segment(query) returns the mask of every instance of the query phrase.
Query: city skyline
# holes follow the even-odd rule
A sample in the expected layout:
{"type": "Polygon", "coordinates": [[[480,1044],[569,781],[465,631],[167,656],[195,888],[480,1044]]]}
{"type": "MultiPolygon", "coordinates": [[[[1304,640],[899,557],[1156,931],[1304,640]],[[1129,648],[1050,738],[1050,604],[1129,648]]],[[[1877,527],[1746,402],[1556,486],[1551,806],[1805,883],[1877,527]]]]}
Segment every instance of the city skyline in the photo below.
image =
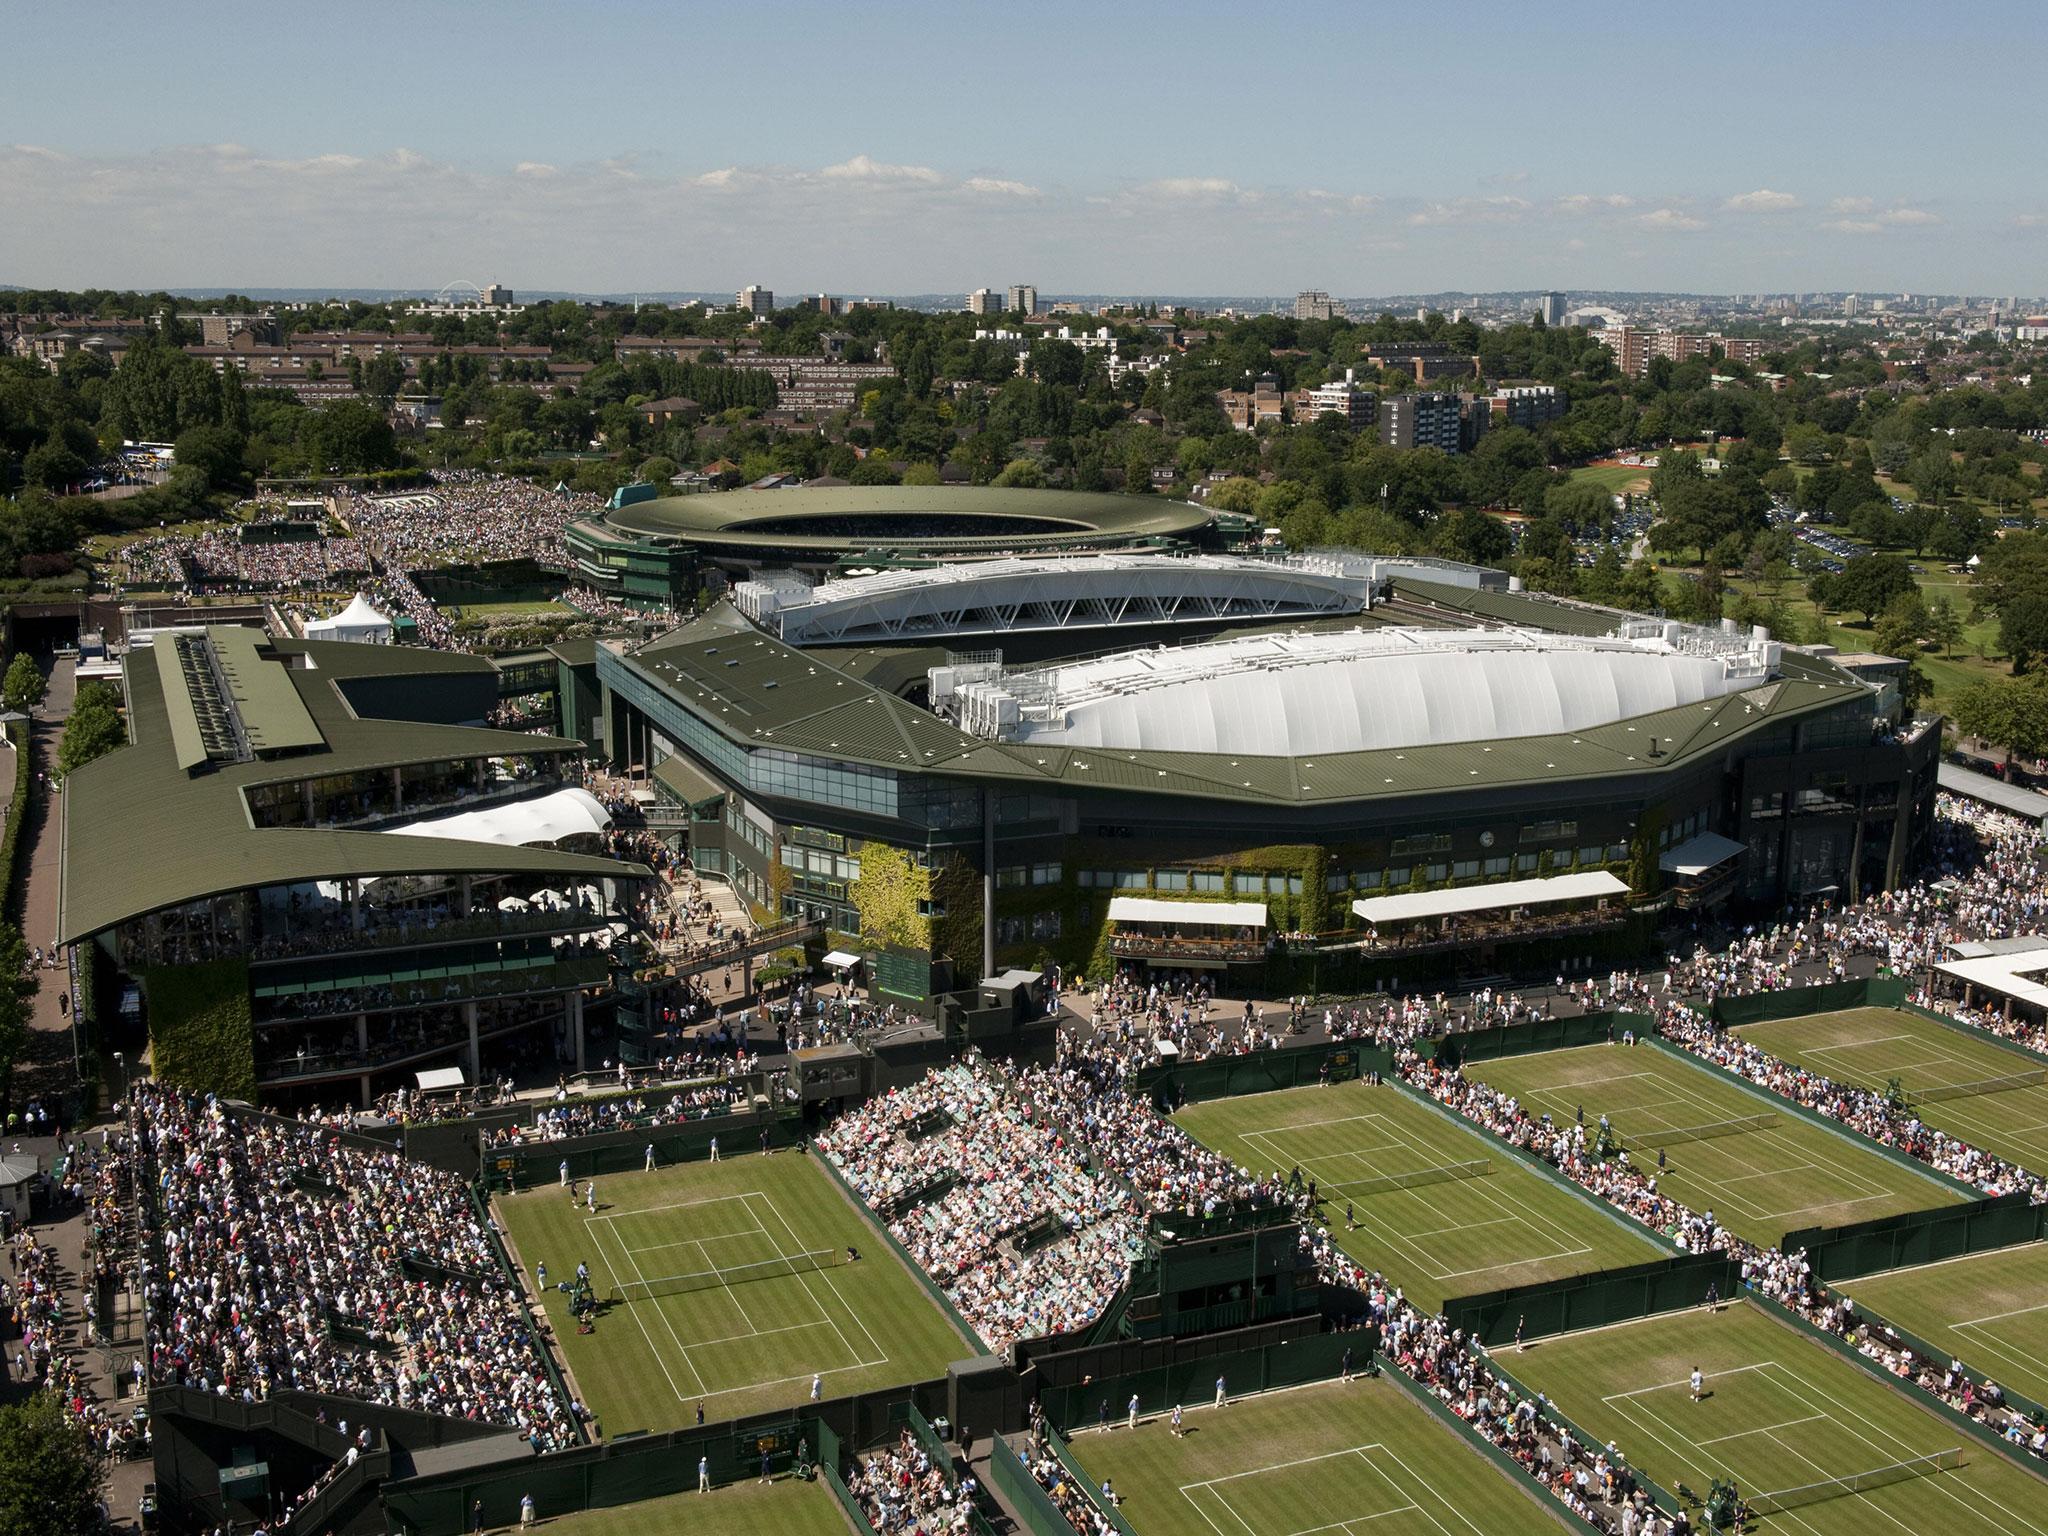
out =
{"type": "Polygon", "coordinates": [[[1989,55],[2023,56],[2048,23],[2020,6],[1975,6],[1967,37],[1946,17],[1893,5],[1725,8],[1708,34],[1692,18],[1577,2],[1447,36],[1428,16],[1364,9],[1335,23],[1359,48],[1321,48],[1217,6],[1133,9],[1115,44],[1096,35],[1100,17],[1060,3],[1024,14],[1033,47],[969,47],[974,9],[681,6],[497,7],[487,28],[462,7],[363,4],[342,15],[297,12],[282,37],[274,11],[222,0],[167,16],[83,5],[38,25],[53,55],[93,47],[100,90],[78,93],[60,70],[27,73],[0,112],[0,281],[31,286],[428,288],[457,278],[573,292],[730,291],[755,281],[784,292],[938,293],[1031,280],[1045,293],[1381,293],[1504,290],[2037,292],[2048,191],[2013,181],[2003,168],[2037,159],[2042,129],[1969,109],[1989,55]],[[315,78],[325,56],[344,74],[343,110],[308,112],[301,89],[265,89],[265,73],[315,78]],[[202,73],[235,83],[226,90],[192,88],[202,73]],[[1663,74],[1672,92],[1629,89],[1663,74]]]}

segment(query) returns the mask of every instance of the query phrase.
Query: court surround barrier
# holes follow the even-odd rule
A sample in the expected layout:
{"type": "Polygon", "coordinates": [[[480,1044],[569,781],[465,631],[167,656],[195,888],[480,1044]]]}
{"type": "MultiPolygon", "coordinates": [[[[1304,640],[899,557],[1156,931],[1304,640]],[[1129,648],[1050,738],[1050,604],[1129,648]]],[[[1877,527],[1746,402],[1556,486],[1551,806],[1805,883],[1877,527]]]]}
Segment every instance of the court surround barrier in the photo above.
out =
{"type": "Polygon", "coordinates": [[[1446,1300],[1442,1311],[1453,1327],[1464,1330],[1470,1339],[1492,1348],[1515,1344],[1518,1324],[1525,1340],[1594,1328],[1703,1304],[1711,1286],[1722,1301],[1734,1298],[1742,1289],[1742,1264],[1725,1253],[1683,1255],[1446,1300]]]}
{"type": "Polygon", "coordinates": [[[1438,1036],[1425,1043],[1432,1058],[1446,1067],[1559,1049],[1619,1041],[1625,1032],[1632,1031],[1641,1039],[1654,1033],[1654,1021],[1648,1016],[1624,1010],[1605,1010],[1573,1017],[1555,1017],[1438,1036]]]}
{"type": "Polygon", "coordinates": [[[384,1485],[383,1496],[389,1527],[396,1536],[463,1536],[472,1529],[472,1504],[481,1500],[485,1527],[516,1525],[521,1497],[530,1492],[544,1521],[579,1511],[611,1508],[695,1490],[700,1456],[715,1487],[760,1476],[764,1440],[772,1469],[778,1477],[791,1471],[800,1440],[806,1442],[821,1479],[845,1508],[852,1497],[837,1474],[844,1444],[866,1445],[893,1434],[891,1410],[905,1401],[942,1413],[948,1383],[941,1379],[732,1420],[656,1434],[636,1433],[571,1450],[408,1478],[384,1485]]]}
{"type": "Polygon", "coordinates": [[[1887,1270],[1917,1266],[2034,1241],[2048,1235],[2048,1206],[2034,1206],[2024,1191],[1996,1197],[1980,1197],[1968,1203],[1898,1214],[1830,1228],[1808,1228],[1786,1234],[1780,1249],[1787,1254],[1803,1250],[1815,1276],[1830,1285],[1887,1270]]]}
{"type": "Polygon", "coordinates": [[[1029,1340],[1018,1349],[1026,1401],[1036,1398],[1050,1424],[1069,1433],[1099,1422],[1102,1403],[1118,1419],[1135,1393],[1145,1414],[1169,1412],[1175,1404],[1212,1402],[1216,1376],[1223,1375],[1232,1396],[1327,1379],[1339,1373],[1343,1352],[1350,1347],[1362,1368],[1365,1333],[1323,1333],[1323,1318],[1311,1315],[1258,1324],[1226,1333],[1120,1341],[1080,1348],[1032,1352],[1029,1340]]]}
{"type": "Polygon", "coordinates": [[[528,1141],[515,1146],[483,1147],[484,1176],[490,1189],[524,1191],[560,1182],[560,1165],[566,1160],[572,1180],[643,1171],[648,1147],[653,1145],[657,1167],[708,1159],[711,1141],[719,1140],[723,1156],[757,1152],[764,1127],[773,1147],[790,1147],[803,1137],[801,1114],[770,1110],[720,1114],[697,1120],[621,1130],[556,1141],[528,1141]]]}
{"type": "Polygon", "coordinates": [[[1346,1040],[1221,1056],[1185,1064],[1161,1064],[1138,1072],[1131,1091],[1154,1101],[1195,1103],[1321,1083],[1325,1064],[1329,1066],[1328,1082],[1344,1081],[1374,1070],[1385,1075],[1392,1072],[1392,1051],[1366,1041],[1346,1040]]]}
{"type": "MultiPolygon", "coordinates": [[[[1507,1370],[1497,1355],[1478,1346],[1468,1338],[1467,1350],[1506,1385],[1517,1401],[1524,1400],[1539,1404],[1542,1416],[1568,1430],[1578,1446],[1589,1451],[1606,1443],[1601,1438],[1591,1435],[1563,1413],[1555,1401],[1526,1387],[1507,1370]]],[[[1619,1447],[1631,1474],[1656,1505],[1669,1515],[1684,1507],[1677,1499],[1627,1458],[1627,1446],[1619,1447]]]]}
{"type": "Polygon", "coordinates": [[[1752,1024],[1867,1006],[1901,1006],[1908,992],[1905,983],[1896,977],[1878,976],[1816,985],[1721,997],[1711,1003],[1711,1017],[1724,1027],[1736,1028],[1752,1024]]]}

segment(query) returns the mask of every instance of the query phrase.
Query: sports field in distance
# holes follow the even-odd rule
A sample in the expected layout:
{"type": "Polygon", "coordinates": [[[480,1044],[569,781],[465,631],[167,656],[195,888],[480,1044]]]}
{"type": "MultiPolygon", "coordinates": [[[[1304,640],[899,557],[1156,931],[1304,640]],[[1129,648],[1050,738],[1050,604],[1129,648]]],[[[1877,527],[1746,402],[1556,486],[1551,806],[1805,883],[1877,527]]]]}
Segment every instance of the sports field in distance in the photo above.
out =
{"type": "Polygon", "coordinates": [[[1426,1311],[1437,1311],[1446,1299],[1656,1259],[1666,1251],[1588,1198],[1579,1197],[1526,1166],[1492,1139],[1472,1131],[1394,1086],[1349,1082],[1330,1087],[1310,1086],[1191,1105],[1174,1118],[1200,1141],[1249,1168],[1317,1179],[1324,1215],[1338,1244],[1355,1259],[1383,1273],[1426,1311]],[[1346,1205],[1354,1214],[1356,1230],[1347,1230],[1346,1205]]]}
{"type": "Polygon", "coordinates": [[[1604,1113],[1638,1165],[1655,1169],[1660,1144],[1668,1163],[1659,1176],[1661,1190],[1697,1211],[1712,1210],[1718,1222],[1751,1242],[1775,1246],[1789,1230],[1840,1224],[1960,1202],[1964,1196],[1852,1137],[1813,1123],[1771,1096],[1747,1090],[1674,1053],[1646,1043],[1633,1046],[1601,1044],[1467,1064],[1466,1074],[1516,1096],[1526,1109],[1568,1126],[1582,1108],[1590,1134],[1604,1113]],[[1673,1140],[1673,1135],[1713,1127],[1717,1133],[1702,1139],[1673,1140]]]}
{"type": "Polygon", "coordinates": [[[495,1202],[529,1288],[541,1263],[548,1269],[543,1305],[577,1391],[610,1437],[636,1430],[658,1431],[692,1422],[697,1403],[713,1421],[806,1401],[814,1371],[828,1397],[940,1376],[948,1363],[980,1351],[961,1337],[883,1241],[807,1156],[786,1150],[600,1178],[595,1216],[554,1185],[495,1202]],[[578,1262],[588,1263],[599,1308],[594,1333],[580,1335],[561,1283],[572,1279],[578,1262]],[[844,1259],[849,1244],[860,1250],[858,1263],[844,1259]]]}
{"type": "Polygon", "coordinates": [[[2039,1402],[2048,1403],[2048,1244],[2032,1243],[1858,1279],[1836,1287],[1863,1307],[1951,1354],[2005,1386],[2039,1402]]]}
{"type": "Polygon", "coordinates": [[[1330,1383],[1236,1400],[1220,1410],[1202,1404],[1185,1412],[1185,1437],[1175,1438],[1165,1417],[1074,1436],[1069,1447],[1094,1486],[1109,1478],[1121,1502],[1121,1513],[1139,1536],[1310,1536],[1441,1536],[1455,1532],[1510,1536],[1550,1527],[1543,1511],[1557,1507],[1532,1483],[1525,1489],[1383,1377],[1330,1383]]]}
{"type": "Polygon", "coordinates": [[[1549,1340],[1508,1362],[1524,1386],[1547,1393],[1589,1435],[1615,1443],[1633,1466],[1676,1495],[1680,1484],[1703,1499],[1715,1477],[1733,1478],[1745,1500],[1801,1489],[1778,1513],[1762,1513],[1752,1529],[1826,1536],[1940,1532],[2048,1536],[2048,1484],[1895,1389],[1746,1302],[1736,1302],[1711,1314],[1697,1309],[1549,1340]],[[1705,1377],[1703,1400],[1692,1401],[1688,1377],[1696,1366],[1705,1377]]]}
{"type": "Polygon", "coordinates": [[[1896,1078],[1915,1114],[1924,1122],[2001,1157],[2035,1169],[2048,1164],[2048,1070],[2037,1058],[1902,1010],[1876,1006],[1746,1026],[1737,1033],[1765,1051],[1843,1082],[1883,1091],[1896,1078]]]}
{"type": "Polygon", "coordinates": [[[750,1481],[717,1488],[706,1494],[691,1492],[552,1518],[544,1508],[538,1512],[547,1530],[557,1536],[846,1536],[848,1525],[837,1503],[822,1481],[807,1482],[785,1476],[766,1486],[750,1481]]]}

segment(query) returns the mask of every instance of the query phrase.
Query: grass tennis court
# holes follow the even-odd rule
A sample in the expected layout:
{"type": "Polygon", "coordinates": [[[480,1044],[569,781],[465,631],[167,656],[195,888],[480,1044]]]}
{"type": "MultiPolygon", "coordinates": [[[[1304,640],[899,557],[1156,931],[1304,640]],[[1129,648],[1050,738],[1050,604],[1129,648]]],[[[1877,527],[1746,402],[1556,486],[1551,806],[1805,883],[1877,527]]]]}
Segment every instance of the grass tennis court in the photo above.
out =
{"type": "Polygon", "coordinates": [[[823,1482],[784,1477],[766,1486],[748,1481],[718,1488],[707,1494],[686,1493],[554,1518],[544,1509],[538,1511],[548,1530],[558,1536],[845,1536],[849,1527],[835,1500],[823,1482]]]}
{"type": "Polygon", "coordinates": [[[781,1151],[600,1178],[595,1216],[554,1185],[497,1201],[498,1210],[530,1288],[542,1262],[549,1278],[542,1302],[576,1388],[611,1436],[638,1430],[656,1431],[693,1421],[697,1403],[713,1421],[808,1400],[811,1374],[822,1373],[824,1396],[834,1396],[938,1376],[949,1362],[974,1352],[881,1239],[806,1155],[781,1151]],[[599,1308],[594,1333],[580,1335],[561,1283],[572,1279],[578,1262],[588,1263],[599,1308]],[[857,1264],[844,1260],[849,1244],[862,1254],[857,1264]]]}
{"type": "Polygon", "coordinates": [[[1998,1156],[2034,1168],[2048,1164],[2048,1070],[2039,1059],[1900,1009],[1858,1008],[1743,1027],[1738,1034],[1767,1052],[1840,1081],[1882,1091],[1896,1078],[1918,1117],[1926,1123],[1998,1156]]]}
{"type": "Polygon", "coordinates": [[[1165,1418],[1074,1436],[1070,1449],[1094,1486],[1112,1480],[1125,1518],[1140,1536],[1442,1536],[1451,1532],[1514,1536],[1544,1525],[1539,1509],[1556,1508],[1531,1484],[1524,1488],[1384,1378],[1329,1383],[1237,1400],[1220,1410],[1202,1404],[1185,1412],[1186,1437],[1175,1439],[1165,1418]]]}
{"type": "Polygon", "coordinates": [[[1590,1132],[1604,1113],[1638,1165],[1655,1168],[1660,1141],[1668,1164],[1659,1176],[1661,1190],[1697,1211],[1713,1210],[1717,1221],[1751,1242],[1775,1246],[1789,1230],[1832,1225],[1960,1202],[1964,1196],[1854,1138],[1813,1123],[1772,1097],[1749,1091],[1676,1054],[1646,1043],[1633,1046],[1602,1044],[1471,1063],[1466,1074],[1516,1096],[1526,1109],[1568,1126],[1582,1108],[1590,1132]],[[1676,1135],[1732,1121],[1747,1127],[1693,1141],[1676,1135]]]}
{"type": "Polygon", "coordinates": [[[1505,1149],[1393,1086],[1349,1082],[1330,1087],[1312,1086],[1195,1104],[1174,1116],[1197,1139],[1253,1170],[1287,1173],[1296,1166],[1318,1181],[1324,1215],[1337,1241],[1353,1258],[1383,1272],[1421,1306],[1434,1312],[1446,1299],[1656,1259],[1666,1251],[1601,1208],[1525,1166],[1505,1149]],[[1355,1214],[1356,1230],[1346,1230],[1346,1202],[1355,1214]]]}
{"type": "Polygon", "coordinates": [[[2048,1403],[2048,1244],[2032,1243],[1845,1282],[1839,1288],[1862,1306],[2038,1403],[2048,1403]]]}
{"type": "Polygon", "coordinates": [[[1717,1310],[1671,1314],[1552,1340],[1510,1358],[1510,1369],[1528,1388],[1548,1393],[1589,1435],[1616,1443],[1634,1466],[1675,1494],[1679,1484],[1704,1499],[1714,1477],[1733,1477],[1746,1500],[1792,1488],[1813,1490],[1814,1499],[1759,1518],[1752,1529],[1826,1536],[1866,1536],[1872,1532],[1998,1532],[2010,1536],[2048,1536],[2048,1485],[1966,1432],[1746,1301],[1717,1310]],[[1826,1482],[1855,1478],[1960,1447],[1960,1466],[1907,1472],[1857,1493],[1826,1482]],[[1688,1375],[1697,1366],[1705,1378],[1705,1399],[1692,1402],[1688,1375]]]}

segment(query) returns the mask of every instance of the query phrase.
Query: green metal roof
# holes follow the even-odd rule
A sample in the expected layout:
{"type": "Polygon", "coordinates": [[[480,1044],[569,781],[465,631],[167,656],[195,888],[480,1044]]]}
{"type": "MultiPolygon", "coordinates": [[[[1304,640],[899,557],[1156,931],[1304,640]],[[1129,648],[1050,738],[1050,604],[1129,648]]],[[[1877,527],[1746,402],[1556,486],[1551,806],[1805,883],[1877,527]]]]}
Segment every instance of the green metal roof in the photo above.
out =
{"type": "Polygon", "coordinates": [[[1485,591],[1399,577],[1393,583],[1398,594],[1493,622],[1579,636],[1611,635],[1630,615],[1589,606],[1555,600],[1538,594],[1485,591]]]}
{"type": "Polygon", "coordinates": [[[280,761],[227,762],[193,776],[179,766],[155,648],[134,650],[127,659],[130,744],[70,774],[63,799],[59,932],[67,943],[162,907],[249,887],[314,880],[457,873],[537,873],[567,877],[645,876],[645,868],[604,858],[439,838],[390,836],[378,831],[252,826],[242,791],[253,786],[314,775],[343,774],[445,759],[576,751],[580,744],[559,737],[354,716],[334,684],[342,675],[419,675],[424,689],[433,675],[490,669],[482,658],[440,659],[437,653],[368,645],[278,642],[268,648],[281,655],[308,654],[315,667],[276,667],[318,731],[326,749],[280,761]]]}
{"type": "Polygon", "coordinates": [[[1476,788],[1620,778],[1672,769],[1719,750],[1753,729],[1839,703],[1861,688],[1823,661],[1788,651],[1779,679],[1731,695],[1571,733],[1322,755],[1308,758],[1077,748],[991,741],[969,734],[843,670],[824,653],[800,651],[745,625],[730,609],[722,609],[628,654],[627,662],[736,742],[897,769],[918,769],[947,777],[1268,803],[1317,804],[1476,788]]]}
{"type": "Polygon", "coordinates": [[[740,491],[667,497],[615,509],[576,526],[601,539],[600,525],[622,534],[764,550],[827,551],[930,544],[932,550],[1102,544],[1187,536],[1208,525],[1209,512],[1191,503],[1155,497],[1107,493],[964,486],[908,487],[841,486],[740,491]],[[945,518],[955,525],[950,531],[930,536],[887,529],[883,519],[945,518]],[[837,520],[842,526],[805,533],[786,526],[790,519],[837,520]],[[991,521],[987,534],[964,533],[958,525],[980,519],[991,521]],[[1005,528],[1004,521],[1023,518],[1042,524],[1036,529],[1005,528]],[[861,531],[863,522],[874,522],[875,531],[861,531]]]}
{"type": "Polygon", "coordinates": [[[259,753],[304,749],[321,745],[323,738],[292,683],[286,665],[259,654],[260,630],[236,626],[209,626],[206,632],[251,746],[259,753]]]}

